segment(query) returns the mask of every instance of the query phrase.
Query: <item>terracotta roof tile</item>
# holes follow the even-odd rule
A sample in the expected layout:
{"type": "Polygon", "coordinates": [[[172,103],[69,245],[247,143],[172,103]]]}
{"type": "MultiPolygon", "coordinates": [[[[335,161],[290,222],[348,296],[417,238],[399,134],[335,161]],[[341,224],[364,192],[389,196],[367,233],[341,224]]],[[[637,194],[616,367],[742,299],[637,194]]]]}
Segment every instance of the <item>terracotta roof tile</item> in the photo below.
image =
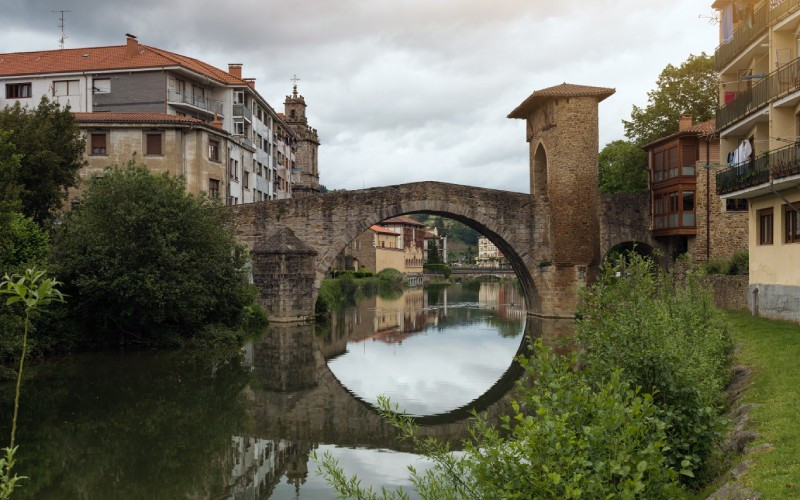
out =
{"type": "Polygon", "coordinates": [[[424,227],[425,225],[411,218],[404,216],[397,216],[385,220],[380,223],[385,224],[404,224],[409,225],[420,226],[424,227]]]}
{"type": "Polygon", "coordinates": [[[532,109],[538,102],[549,99],[563,97],[567,98],[572,97],[582,97],[591,96],[598,97],[598,103],[616,92],[614,88],[610,88],[563,83],[562,84],[535,91],[507,116],[510,118],[527,118],[532,109]]]}
{"type": "Polygon", "coordinates": [[[212,125],[196,118],[175,115],[164,113],[129,113],[103,112],[87,113],[77,112],[73,114],[77,122],[108,123],[154,123],[193,123],[197,124],[212,125]]]}
{"type": "Polygon", "coordinates": [[[232,85],[248,85],[243,80],[199,60],[139,43],[136,55],[128,56],[128,49],[127,45],[81,48],[44,51],[8,53],[0,54],[0,75],[5,77],[66,72],[100,71],[155,68],[178,66],[201,74],[220,83],[232,85]]]}
{"type": "Polygon", "coordinates": [[[681,136],[689,135],[706,136],[711,136],[715,134],[716,126],[716,119],[710,119],[710,120],[696,124],[691,127],[660,138],[645,145],[641,148],[647,150],[654,146],[681,136]]]}

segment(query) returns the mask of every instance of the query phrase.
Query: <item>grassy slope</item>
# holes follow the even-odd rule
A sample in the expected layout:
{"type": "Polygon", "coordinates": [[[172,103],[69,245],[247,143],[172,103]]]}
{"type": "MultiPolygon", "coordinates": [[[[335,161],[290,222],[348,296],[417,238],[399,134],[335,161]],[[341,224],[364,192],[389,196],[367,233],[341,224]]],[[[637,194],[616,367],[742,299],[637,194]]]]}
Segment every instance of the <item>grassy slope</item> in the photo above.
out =
{"type": "Polygon", "coordinates": [[[742,479],[749,489],[762,493],[764,498],[800,498],[800,325],[792,323],[752,317],[747,311],[734,311],[727,313],[734,328],[734,340],[741,346],[737,356],[739,363],[749,366],[753,372],[750,388],[745,392],[743,402],[756,404],[749,414],[761,437],[753,444],[770,443],[776,448],[772,451],[751,455],[746,458],[754,460],[754,466],[742,479]]]}

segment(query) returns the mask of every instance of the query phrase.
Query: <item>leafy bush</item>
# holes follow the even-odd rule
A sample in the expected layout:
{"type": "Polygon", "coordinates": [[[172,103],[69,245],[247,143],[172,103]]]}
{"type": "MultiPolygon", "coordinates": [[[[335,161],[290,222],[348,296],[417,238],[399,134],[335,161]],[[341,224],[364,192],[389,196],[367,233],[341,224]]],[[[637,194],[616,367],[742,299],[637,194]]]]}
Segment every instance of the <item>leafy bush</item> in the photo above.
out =
{"type": "MultiPolygon", "coordinates": [[[[570,359],[556,357],[537,343],[537,354],[529,361],[521,360],[525,371],[513,402],[514,417],[506,417],[499,428],[492,427],[481,417],[476,418],[463,454],[451,454],[447,444],[417,438],[414,422],[404,415],[398,415],[386,398],[379,398],[381,413],[420,448],[436,465],[422,475],[409,466],[412,482],[421,498],[602,498],[611,496],[653,498],[671,498],[679,494],[675,472],[665,466],[665,458],[661,451],[667,442],[664,424],[657,418],[658,410],[649,395],[640,394],[627,383],[618,370],[606,381],[594,385],[573,368],[570,359]]],[[[361,488],[356,477],[348,478],[329,454],[319,464],[320,470],[341,496],[363,498],[381,498],[374,491],[361,488]]],[[[401,498],[402,492],[384,492],[382,498],[401,498]]]]}
{"type": "Polygon", "coordinates": [[[244,307],[253,301],[247,281],[246,250],[235,241],[231,215],[224,207],[207,199],[195,197],[185,192],[184,179],[161,175],[151,175],[146,166],[131,163],[123,168],[107,168],[103,176],[90,181],[79,207],[67,214],[53,237],[52,260],[56,273],[65,282],[65,292],[73,297],[70,301],[72,313],[96,336],[94,342],[105,343],[119,340],[161,344],[179,342],[195,335],[212,322],[234,329],[241,324],[244,307]]]}
{"type": "Polygon", "coordinates": [[[31,219],[18,212],[2,212],[0,216],[0,272],[5,273],[20,270],[28,265],[41,264],[49,250],[49,242],[47,234],[31,219]]]}
{"type": "Polygon", "coordinates": [[[720,313],[713,307],[710,292],[702,283],[702,273],[689,271],[684,286],[678,286],[672,276],[664,274],[645,258],[632,253],[625,262],[605,267],[602,276],[595,285],[583,293],[577,330],[579,340],[584,349],[581,359],[586,375],[593,381],[606,380],[620,368],[623,378],[631,385],[653,395],[654,402],[660,408],[659,417],[667,425],[668,447],[666,453],[669,466],[681,474],[684,481],[689,483],[703,467],[721,437],[721,407],[724,401],[724,387],[729,379],[732,348],[726,325],[720,313]]]}
{"type": "Polygon", "coordinates": [[[730,262],[729,274],[736,275],[740,275],[749,274],[749,255],[747,251],[737,252],[731,257],[730,262]]]}
{"type": "Polygon", "coordinates": [[[735,253],[730,259],[711,259],[701,266],[706,274],[737,275],[745,275],[749,273],[749,255],[747,251],[735,253]]]}
{"type": "Polygon", "coordinates": [[[424,266],[424,270],[427,270],[435,272],[440,272],[444,274],[445,278],[449,278],[451,274],[451,268],[447,264],[439,263],[425,263],[424,266]]]}

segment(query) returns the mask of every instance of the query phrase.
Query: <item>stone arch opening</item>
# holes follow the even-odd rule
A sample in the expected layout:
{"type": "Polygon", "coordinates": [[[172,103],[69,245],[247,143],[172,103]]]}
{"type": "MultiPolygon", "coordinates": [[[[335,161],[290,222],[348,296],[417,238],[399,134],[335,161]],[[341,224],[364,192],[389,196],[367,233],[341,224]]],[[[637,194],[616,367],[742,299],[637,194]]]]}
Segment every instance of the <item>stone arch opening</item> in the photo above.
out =
{"type": "Polygon", "coordinates": [[[546,201],[548,197],[548,188],[547,184],[548,168],[547,154],[543,144],[539,143],[533,156],[532,173],[532,179],[531,194],[538,198],[546,201]]]}
{"type": "Polygon", "coordinates": [[[628,241],[617,244],[608,250],[603,257],[603,262],[608,262],[613,261],[630,253],[635,253],[642,256],[651,258],[654,257],[654,253],[655,249],[651,246],[649,244],[635,241],[628,241]]]}
{"type": "Polygon", "coordinates": [[[538,290],[521,254],[530,250],[521,246],[509,232],[509,228],[501,229],[502,225],[488,217],[482,215],[472,207],[450,203],[446,203],[447,207],[442,207],[443,202],[434,200],[421,200],[390,207],[383,207],[367,216],[362,217],[359,223],[348,227],[319,258],[312,300],[316,302],[321,284],[338,256],[347,245],[372,226],[392,217],[420,213],[442,216],[465,224],[488,238],[506,257],[512,269],[519,280],[524,292],[526,310],[530,313],[540,313],[540,302],[538,290]]]}

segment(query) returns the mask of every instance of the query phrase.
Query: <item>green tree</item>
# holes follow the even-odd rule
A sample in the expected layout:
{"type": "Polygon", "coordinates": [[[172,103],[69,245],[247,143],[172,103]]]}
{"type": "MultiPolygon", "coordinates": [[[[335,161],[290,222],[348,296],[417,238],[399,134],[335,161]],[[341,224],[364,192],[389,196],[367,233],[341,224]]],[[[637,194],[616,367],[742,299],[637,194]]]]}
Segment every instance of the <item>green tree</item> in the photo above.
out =
{"type": "Polygon", "coordinates": [[[631,142],[622,140],[616,140],[607,144],[600,153],[598,158],[599,166],[599,172],[600,192],[612,194],[633,193],[645,193],[648,189],[647,155],[641,147],[631,142]]]}
{"type": "Polygon", "coordinates": [[[433,264],[437,264],[442,263],[442,258],[438,246],[438,242],[435,240],[430,240],[428,250],[428,263],[433,264]]]}
{"type": "Polygon", "coordinates": [[[79,131],[73,115],[68,106],[62,109],[57,102],[51,102],[44,96],[36,109],[30,109],[17,103],[0,111],[0,131],[6,130],[6,137],[0,141],[0,179],[6,186],[0,189],[0,198],[8,199],[11,192],[19,198],[22,212],[39,223],[46,221],[61,207],[69,188],[77,186],[78,171],[84,163],[85,141],[79,131]],[[19,163],[4,161],[9,155],[7,142],[14,145],[13,152],[19,163]]]}
{"type": "Polygon", "coordinates": [[[120,340],[153,343],[172,343],[196,336],[207,325],[216,324],[234,328],[242,319],[243,308],[253,299],[245,265],[247,256],[244,248],[235,242],[231,213],[218,203],[186,193],[183,179],[163,175],[151,175],[146,166],[130,162],[127,166],[106,169],[104,176],[91,180],[79,206],[66,216],[54,235],[52,257],[70,295],[73,312],[94,331],[107,335],[97,340],[109,342],[108,334],[120,335],[120,340]]]}
{"type": "Polygon", "coordinates": [[[623,120],[626,137],[639,146],[646,144],[677,131],[679,118],[683,114],[691,114],[696,122],[702,122],[714,118],[718,100],[718,77],[714,70],[714,56],[703,53],[697,56],[692,55],[678,67],[668,64],[661,73],[656,83],[656,88],[648,93],[648,104],[643,108],[633,105],[630,121],[623,120]]]}

